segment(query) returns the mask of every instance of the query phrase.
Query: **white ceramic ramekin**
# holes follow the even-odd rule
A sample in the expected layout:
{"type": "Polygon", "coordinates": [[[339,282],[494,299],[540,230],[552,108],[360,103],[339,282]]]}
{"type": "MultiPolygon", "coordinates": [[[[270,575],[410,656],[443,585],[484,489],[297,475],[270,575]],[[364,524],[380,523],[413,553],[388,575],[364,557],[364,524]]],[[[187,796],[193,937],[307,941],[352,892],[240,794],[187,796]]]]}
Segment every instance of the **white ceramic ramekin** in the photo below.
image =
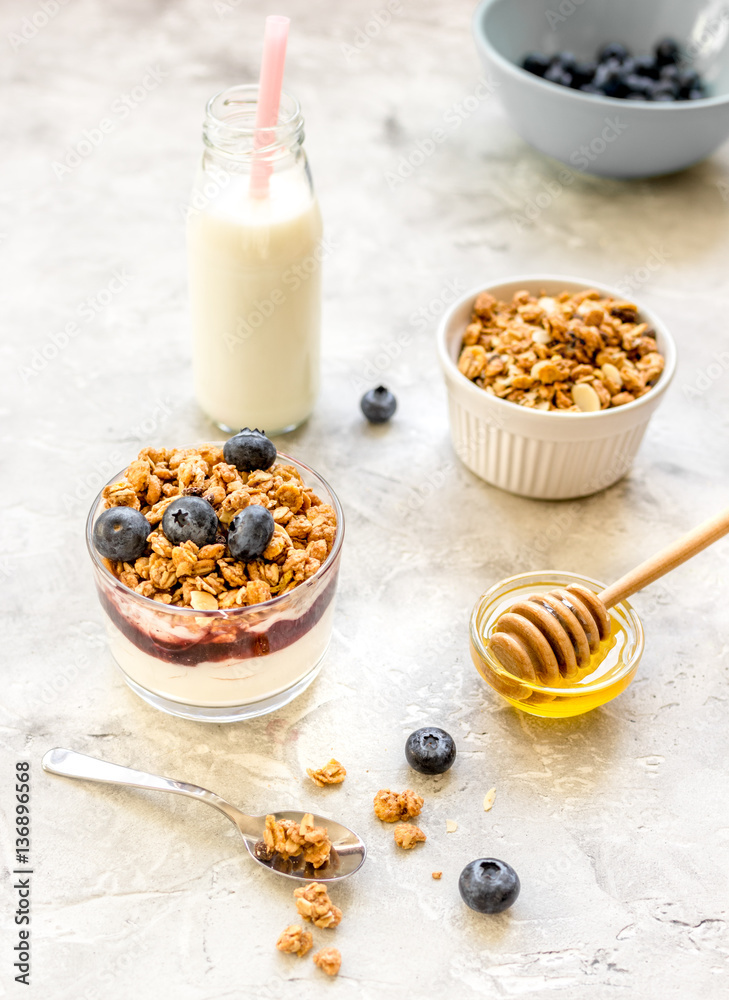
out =
{"type": "Polygon", "coordinates": [[[486,291],[500,300],[510,301],[516,291],[525,289],[535,294],[555,295],[564,290],[576,292],[590,287],[604,295],[623,301],[626,297],[616,288],[578,278],[553,275],[526,275],[472,290],[451,306],[444,316],[437,331],[438,351],[448,390],[451,431],[455,452],[468,468],[490,484],[519,495],[539,499],[566,499],[589,495],[612,485],[629,470],[652,414],[662,400],[674,374],[676,362],[675,342],[665,325],[657,316],[637,302],[640,318],[654,328],[659,350],[665,358],[665,368],[655,386],[644,396],[620,407],[585,413],[533,410],[491,395],[462,375],[457,366],[464,332],[470,320],[476,295],[486,291]]]}

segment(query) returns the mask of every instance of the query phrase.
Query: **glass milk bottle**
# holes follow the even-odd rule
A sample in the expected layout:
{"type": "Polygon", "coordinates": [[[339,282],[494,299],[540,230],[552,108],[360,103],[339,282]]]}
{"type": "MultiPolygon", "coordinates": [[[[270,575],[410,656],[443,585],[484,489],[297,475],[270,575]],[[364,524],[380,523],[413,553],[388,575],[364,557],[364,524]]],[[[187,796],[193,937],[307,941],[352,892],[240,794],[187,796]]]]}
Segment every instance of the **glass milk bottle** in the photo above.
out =
{"type": "Polygon", "coordinates": [[[310,415],[318,392],[320,342],[322,223],[303,146],[303,118],[297,101],[282,93],[277,127],[254,132],[258,86],[235,86],[214,96],[208,103],[203,131],[204,151],[188,214],[189,276],[193,334],[193,366],[196,398],[204,412],[227,433],[248,426],[273,434],[292,430],[310,415]]]}

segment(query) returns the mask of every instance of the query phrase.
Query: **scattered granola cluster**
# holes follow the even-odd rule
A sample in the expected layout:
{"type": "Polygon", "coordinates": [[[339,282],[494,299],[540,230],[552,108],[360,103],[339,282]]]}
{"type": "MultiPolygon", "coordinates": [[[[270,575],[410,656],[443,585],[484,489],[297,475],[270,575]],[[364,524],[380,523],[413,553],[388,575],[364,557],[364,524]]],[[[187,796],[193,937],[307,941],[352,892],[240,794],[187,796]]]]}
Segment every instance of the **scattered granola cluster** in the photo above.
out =
{"type": "Polygon", "coordinates": [[[403,793],[395,793],[388,789],[380,789],[374,797],[374,811],[377,818],[385,822],[395,822],[414,817],[419,815],[423,805],[423,798],[408,788],[403,793]]]}
{"type": "Polygon", "coordinates": [[[398,824],[394,831],[394,838],[396,845],[404,849],[412,849],[417,843],[426,841],[426,835],[417,826],[400,821],[420,815],[424,799],[409,788],[400,794],[387,789],[379,789],[374,798],[374,812],[378,819],[390,823],[394,822],[398,824]]]}
{"type": "Polygon", "coordinates": [[[265,848],[271,856],[277,852],[283,860],[303,855],[303,860],[318,868],[324,865],[329,859],[332,846],[326,827],[315,827],[312,814],[305,814],[300,823],[289,820],[277,821],[274,815],[266,815],[263,839],[265,848]]]}
{"type": "Polygon", "coordinates": [[[426,836],[420,828],[412,824],[402,823],[398,823],[394,831],[394,838],[396,845],[403,849],[411,849],[415,847],[417,843],[426,841],[426,836]]]}
{"type": "Polygon", "coordinates": [[[303,930],[301,925],[296,924],[294,925],[289,925],[280,936],[276,944],[277,949],[286,953],[296,954],[298,957],[302,957],[313,945],[313,938],[311,932],[303,930]]]}
{"type": "Polygon", "coordinates": [[[664,359],[658,350],[653,330],[640,320],[635,304],[603,297],[596,290],[586,289],[575,294],[565,291],[555,296],[535,297],[527,291],[516,292],[511,303],[501,302],[486,292],[476,298],[470,323],[464,335],[458,366],[460,372],[488,393],[523,406],[541,410],[592,411],[625,405],[645,394],[656,382],[664,369],[664,359]]]}
{"type": "Polygon", "coordinates": [[[203,610],[225,609],[256,604],[292,590],[318,570],[331,551],[337,529],[336,512],[305,485],[295,467],[281,464],[247,473],[225,462],[222,447],[207,443],[196,448],[143,448],[119,481],[106,487],[102,493],[106,508],[125,506],[140,511],[154,528],[148,537],[146,551],[132,563],[108,560],[107,566],[122,583],[143,596],[163,603],[203,610]],[[210,503],[220,523],[214,543],[200,547],[190,540],[175,546],[163,533],[161,523],[166,508],[179,496],[201,497],[210,503]],[[274,533],[261,558],[245,563],[232,558],[227,546],[227,527],[239,511],[256,504],[269,509],[275,522],[274,533]]]}
{"type": "MultiPolygon", "coordinates": [[[[328,895],[325,884],[313,882],[294,890],[294,896],[299,914],[318,927],[332,929],[341,922],[342,911],[334,905],[328,895]]],[[[278,950],[302,957],[313,945],[313,937],[311,932],[303,930],[299,923],[286,927],[276,943],[278,950]]],[[[341,966],[341,954],[335,947],[325,947],[313,955],[313,962],[329,976],[337,975],[341,966]]]]}
{"type": "Polygon", "coordinates": [[[320,787],[330,784],[338,784],[343,782],[346,776],[347,772],[344,766],[333,757],[324,767],[316,769],[307,768],[307,773],[312,780],[320,787]]]}
{"type": "Polygon", "coordinates": [[[309,920],[316,926],[324,928],[336,927],[341,922],[342,912],[329,898],[326,886],[322,883],[314,882],[294,890],[294,895],[298,912],[305,920],[309,920]]]}
{"type": "Polygon", "coordinates": [[[338,949],[333,947],[327,947],[314,954],[313,959],[314,963],[324,971],[328,976],[334,976],[338,974],[341,966],[341,955],[338,949]]]}

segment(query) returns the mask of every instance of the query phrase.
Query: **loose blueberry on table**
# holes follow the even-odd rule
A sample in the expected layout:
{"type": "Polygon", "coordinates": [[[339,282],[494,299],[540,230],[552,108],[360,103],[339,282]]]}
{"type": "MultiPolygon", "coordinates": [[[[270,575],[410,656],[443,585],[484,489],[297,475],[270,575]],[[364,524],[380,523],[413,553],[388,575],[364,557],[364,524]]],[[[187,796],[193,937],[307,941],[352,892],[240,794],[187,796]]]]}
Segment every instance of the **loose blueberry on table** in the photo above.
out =
{"type": "Polygon", "coordinates": [[[226,441],[223,449],[225,461],[243,472],[268,469],[275,461],[277,452],[275,446],[264,432],[256,429],[245,428],[226,441]]]}
{"type": "Polygon", "coordinates": [[[509,908],[516,900],[520,891],[520,881],[517,874],[511,866],[500,860],[492,858],[482,858],[471,862],[463,870],[459,878],[459,891],[465,904],[477,912],[492,914],[501,912],[509,908]]]}
{"type": "Polygon", "coordinates": [[[385,386],[378,386],[364,394],[360,402],[361,409],[367,420],[371,423],[378,424],[387,422],[394,415],[397,405],[396,397],[385,386]]]}
{"type": "Polygon", "coordinates": [[[162,520],[162,530],[166,538],[174,545],[179,545],[191,540],[199,547],[214,543],[218,530],[218,519],[212,506],[204,498],[192,496],[184,496],[175,500],[166,508],[162,520]]]}
{"type": "Polygon", "coordinates": [[[106,510],[101,514],[94,525],[93,534],[94,545],[102,556],[114,561],[132,562],[144,553],[147,539],[152,529],[148,520],[138,511],[129,507],[114,507],[106,510]]]}
{"type": "Polygon", "coordinates": [[[456,757],[456,747],[453,738],[443,729],[436,727],[424,727],[412,733],[407,739],[405,747],[405,756],[410,766],[419,773],[432,775],[445,773],[453,764],[456,757]]]}
{"type": "Polygon", "coordinates": [[[604,45],[597,53],[596,62],[578,61],[573,53],[563,51],[551,56],[537,52],[528,53],[522,60],[521,68],[550,82],[586,93],[620,99],[657,102],[690,101],[706,97],[705,85],[697,72],[684,64],[681,48],[676,39],[664,38],[655,45],[653,55],[632,56],[624,44],[615,42],[604,45]]]}

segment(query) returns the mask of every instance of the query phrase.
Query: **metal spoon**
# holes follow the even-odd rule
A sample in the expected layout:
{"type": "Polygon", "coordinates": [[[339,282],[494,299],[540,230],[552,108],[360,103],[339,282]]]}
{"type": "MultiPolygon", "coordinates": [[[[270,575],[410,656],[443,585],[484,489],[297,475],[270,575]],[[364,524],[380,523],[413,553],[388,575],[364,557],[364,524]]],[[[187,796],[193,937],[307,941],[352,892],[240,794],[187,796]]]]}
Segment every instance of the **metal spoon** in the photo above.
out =
{"type": "MultiPolygon", "coordinates": [[[[317,868],[297,857],[284,860],[276,853],[269,859],[261,849],[266,816],[248,816],[219,796],[199,786],[147,773],[101,760],[68,749],[56,748],[45,753],[42,762],[43,770],[62,776],[138,788],[171,792],[191,797],[215,807],[227,816],[238,828],[247,850],[257,863],[277,874],[302,881],[334,882],[350,876],[360,868],[366,857],[366,846],[355,833],[339,823],[317,815],[313,816],[315,825],[326,827],[332,844],[330,859],[324,866],[317,868]]],[[[305,814],[297,811],[279,811],[274,814],[277,820],[292,820],[300,823],[305,814]]]]}

